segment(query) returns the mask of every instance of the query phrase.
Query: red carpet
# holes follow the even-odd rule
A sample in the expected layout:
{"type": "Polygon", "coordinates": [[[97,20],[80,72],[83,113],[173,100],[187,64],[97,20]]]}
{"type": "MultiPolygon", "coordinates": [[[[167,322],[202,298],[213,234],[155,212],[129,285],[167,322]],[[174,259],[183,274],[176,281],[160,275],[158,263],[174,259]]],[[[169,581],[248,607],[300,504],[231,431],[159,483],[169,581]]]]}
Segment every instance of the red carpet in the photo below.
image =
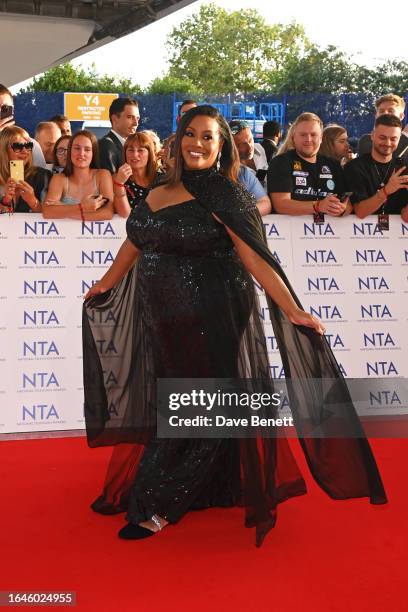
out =
{"type": "Polygon", "coordinates": [[[99,494],[110,449],[88,449],[84,437],[0,442],[0,466],[2,493],[0,590],[77,591],[77,610],[139,612],[251,611],[296,612],[307,610],[318,612],[405,612],[407,608],[407,488],[408,440],[375,440],[372,444],[384,479],[390,502],[387,506],[373,507],[365,500],[335,502],[327,498],[311,480],[294,441],[296,455],[308,482],[309,494],[281,504],[277,525],[259,550],[255,548],[253,531],[243,528],[243,515],[240,509],[217,509],[190,513],[176,526],[166,528],[162,534],[141,542],[124,542],[115,535],[124,522],[123,515],[107,517],[94,514],[88,505],[99,494]]]}

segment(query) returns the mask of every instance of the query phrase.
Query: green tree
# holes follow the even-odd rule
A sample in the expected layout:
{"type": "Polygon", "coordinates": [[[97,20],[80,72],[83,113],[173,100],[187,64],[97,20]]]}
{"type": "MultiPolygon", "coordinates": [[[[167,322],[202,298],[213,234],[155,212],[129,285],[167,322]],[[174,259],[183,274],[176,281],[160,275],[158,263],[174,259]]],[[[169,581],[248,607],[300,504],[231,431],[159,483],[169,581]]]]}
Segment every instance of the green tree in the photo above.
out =
{"type": "Polygon", "coordinates": [[[349,93],[358,91],[359,71],[360,67],[353,63],[349,56],[333,45],[323,49],[313,45],[300,57],[287,56],[284,63],[279,71],[270,71],[269,89],[277,93],[286,93],[290,94],[305,93],[349,93]]]}
{"type": "Polygon", "coordinates": [[[169,54],[169,76],[179,79],[188,79],[200,90],[207,94],[246,93],[262,89],[268,84],[268,76],[271,70],[279,70],[288,57],[301,54],[311,45],[305,35],[303,27],[295,23],[285,26],[280,24],[268,25],[255,9],[228,12],[210,3],[201,7],[198,13],[190,17],[172,31],[167,40],[167,47],[169,54]]]}
{"type": "Polygon", "coordinates": [[[146,94],[169,94],[175,92],[186,95],[195,96],[199,97],[202,93],[194,83],[188,79],[175,77],[168,74],[161,77],[158,77],[151,81],[146,90],[146,94]]]}
{"type": "Polygon", "coordinates": [[[71,92],[92,92],[125,93],[130,95],[141,94],[141,89],[139,85],[135,84],[129,79],[113,76],[106,74],[98,74],[94,64],[89,68],[75,67],[70,63],[66,63],[52,68],[48,70],[40,76],[34,78],[32,83],[25,89],[21,92],[35,92],[39,91],[54,92],[68,91],[71,92]]]}
{"type": "Polygon", "coordinates": [[[301,57],[288,56],[280,70],[270,72],[268,88],[277,93],[297,94],[312,93],[352,93],[369,94],[377,96],[390,91],[402,95],[408,90],[408,62],[390,60],[372,69],[358,64],[348,55],[335,46],[329,46],[323,49],[313,44],[301,57]]]}
{"type": "Polygon", "coordinates": [[[365,67],[359,67],[359,71],[357,83],[357,90],[363,93],[371,93],[376,97],[386,93],[391,92],[404,97],[408,89],[408,62],[390,59],[372,69],[365,67]]]}

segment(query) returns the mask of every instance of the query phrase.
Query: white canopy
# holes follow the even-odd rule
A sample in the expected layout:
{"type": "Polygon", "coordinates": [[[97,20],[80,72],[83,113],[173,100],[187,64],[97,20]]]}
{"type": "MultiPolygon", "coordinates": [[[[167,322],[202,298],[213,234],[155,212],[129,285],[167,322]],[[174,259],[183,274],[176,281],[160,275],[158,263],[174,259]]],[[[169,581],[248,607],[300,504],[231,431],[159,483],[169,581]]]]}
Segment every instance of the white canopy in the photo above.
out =
{"type": "Polygon", "coordinates": [[[0,0],[0,82],[7,86],[11,86],[57,65],[72,59],[142,28],[190,4],[196,0],[0,0]]]}

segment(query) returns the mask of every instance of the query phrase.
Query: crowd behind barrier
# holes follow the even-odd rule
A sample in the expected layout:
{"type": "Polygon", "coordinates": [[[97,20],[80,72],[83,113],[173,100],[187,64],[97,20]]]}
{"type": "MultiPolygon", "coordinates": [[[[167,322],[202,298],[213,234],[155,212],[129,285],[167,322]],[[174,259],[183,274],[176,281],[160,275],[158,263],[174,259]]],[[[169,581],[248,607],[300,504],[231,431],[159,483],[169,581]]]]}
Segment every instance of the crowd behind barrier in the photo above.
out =
{"type": "MultiPolygon", "coordinates": [[[[346,128],[350,137],[358,138],[363,134],[371,131],[373,124],[373,107],[375,96],[366,94],[311,94],[277,95],[267,93],[247,94],[245,100],[249,102],[283,103],[285,108],[285,121],[287,125],[291,124],[299,114],[306,109],[313,110],[322,120],[325,125],[329,123],[337,123],[346,128]]],[[[32,134],[37,124],[45,119],[64,112],[64,93],[32,92],[15,95],[16,123],[32,134]]],[[[182,100],[185,96],[175,93],[162,95],[150,95],[144,94],[135,96],[139,102],[141,114],[140,129],[148,128],[157,132],[162,139],[167,137],[172,131],[173,119],[173,110],[176,102],[182,100]]],[[[230,103],[234,98],[233,94],[228,96],[205,96],[207,103],[230,103]]],[[[73,122],[72,126],[74,132],[82,127],[82,122],[73,122]]],[[[404,97],[408,104],[408,92],[404,97]]]]}
{"type": "MultiPolygon", "coordinates": [[[[83,428],[80,331],[81,298],[109,267],[125,237],[124,218],[145,199],[151,188],[159,184],[172,164],[173,134],[162,146],[155,132],[140,129],[144,124],[155,125],[145,106],[125,97],[113,101],[110,116],[112,129],[99,143],[104,169],[99,169],[97,139],[85,129],[68,136],[72,127],[63,115],[43,121],[56,110],[42,106],[35,142],[21,127],[0,125],[0,138],[0,242],[1,310],[0,389],[6,407],[0,420],[0,433],[83,428]],[[12,178],[8,160],[24,161],[24,178],[12,178]],[[36,144],[44,154],[42,168],[32,164],[36,144]]],[[[230,126],[241,164],[240,180],[254,195],[264,221],[271,250],[286,271],[306,309],[327,325],[327,337],[346,377],[392,379],[406,376],[407,345],[403,328],[406,324],[408,207],[405,199],[389,219],[385,206],[394,188],[406,198],[406,174],[399,175],[390,151],[385,166],[372,161],[373,171],[384,173],[373,179],[373,191],[364,195],[375,200],[364,216],[378,210],[378,215],[361,220],[351,214],[353,210],[340,162],[348,163],[347,134],[343,128],[333,130],[341,140],[337,160],[317,156],[324,122],[314,113],[300,113],[281,147],[292,146],[268,164],[263,146],[254,144],[252,132],[244,120],[231,121],[230,126]],[[310,163],[300,149],[312,143],[315,162],[310,163]],[[299,121],[308,124],[308,134],[293,130],[299,121]],[[273,202],[273,211],[285,214],[267,216],[273,202]],[[269,197],[262,185],[267,180],[269,197]]],[[[408,414],[408,409],[396,386],[373,391],[368,414],[408,414]]],[[[267,331],[272,376],[281,379],[283,371],[261,289],[261,312],[267,331]]],[[[382,130],[401,130],[400,119],[393,115],[376,121],[382,130]]],[[[185,111],[180,107],[180,118],[195,102],[188,99],[185,111]]],[[[15,121],[24,125],[16,103],[15,121]]],[[[100,351],[115,351],[115,346],[99,346],[100,351]]],[[[345,125],[344,98],[341,116],[345,125]]],[[[105,374],[114,378],[114,371],[105,374]]]]}
{"type": "MultiPolygon", "coordinates": [[[[83,295],[101,277],[112,262],[125,236],[125,220],[117,216],[108,221],[79,222],[71,220],[43,220],[40,215],[23,214],[0,217],[0,394],[1,400],[0,433],[12,433],[84,429],[82,375],[81,318],[83,295]]],[[[281,263],[306,310],[321,318],[326,327],[326,336],[346,378],[365,378],[369,382],[364,411],[370,415],[408,415],[408,407],[398,385],[400,377],[408,377],[407,309],[408,279],[408,226],[397,217],[392,217],[389,232],[381,233],[375,216],[362,221],[350,216],[344,219],[332,219],[323,226],[315,225],[310,217],[275,216],[263,217],[270,249],[281,263]],[[386,384],[379,388],[375,384],[378,379],[386,379],[386,384]]],[[[258,286],[261,315],[265,326],[272,376],[278,379],[284,376],[263,293],[258,286]]],[[[99,352],[115,353],[115,346],[101,341],[98,347],[99,352]]],[[[111,315],[108,311],[100,314],[108,323],[111,315]]],[[[114,383],[114,371],[103,374],[114,383]]],[[[108,408],[114,413],[115,405],[108,408]]]]}

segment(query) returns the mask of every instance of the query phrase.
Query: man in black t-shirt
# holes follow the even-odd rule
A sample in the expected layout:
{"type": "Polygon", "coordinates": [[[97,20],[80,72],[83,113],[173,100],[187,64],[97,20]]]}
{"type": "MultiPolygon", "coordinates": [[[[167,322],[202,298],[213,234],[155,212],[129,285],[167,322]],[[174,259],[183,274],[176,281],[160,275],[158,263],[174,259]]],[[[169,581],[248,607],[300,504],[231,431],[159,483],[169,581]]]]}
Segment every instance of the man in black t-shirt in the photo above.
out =
{"type": "Polygon", "coordinates": [[[347,199],[342,203],[339,198],[345,193],[343,175],[340,164],[335,160],[318,154],[322,136],[323,125],[319,117],[312,113],[302,113],[295,121],[289,131],[286,144],[289,148],[285,153],[279,154],[270,161],[267,177],[268,190],[275,212],[292,215],[300,215],[324,213],[334,216],[341,216],[352,211],[351,205],[347,199]]]}
{"type": "Polygon", "coordinates": [[[351,200],[354,205],[354,211],[359,218],[364,218],[368,215],[376,213],[383,214],[401,214],[404,221],[408,221],[408,189],[407,160],[399,158],[393,158],[393,153],[397,149],[401,134],[401,122],[399,118],[390,114],[384,114],[376,118],[374,130],[371,135],[372,143],[372,151],[349,162],[344,168],[344,172],[347,190],[352,192],[351,200]]]}
{"type": "MultiPolygon", "coordinates": [[[[394,115],[399,118],[402,122],[404,118],[405,106],[405,100],[398,95],[390,93],[383,95],[375,101],[375,119],[384,114],[389,114],[394,115]]],[[[372,145],[371,134],[363,134],[358,143],[358,157],[371,152],[372,145]]],[[[400,155],[408,145],[408,135],[402,133],[398,146],[394,153],[394,157],[400,155]]]]}

